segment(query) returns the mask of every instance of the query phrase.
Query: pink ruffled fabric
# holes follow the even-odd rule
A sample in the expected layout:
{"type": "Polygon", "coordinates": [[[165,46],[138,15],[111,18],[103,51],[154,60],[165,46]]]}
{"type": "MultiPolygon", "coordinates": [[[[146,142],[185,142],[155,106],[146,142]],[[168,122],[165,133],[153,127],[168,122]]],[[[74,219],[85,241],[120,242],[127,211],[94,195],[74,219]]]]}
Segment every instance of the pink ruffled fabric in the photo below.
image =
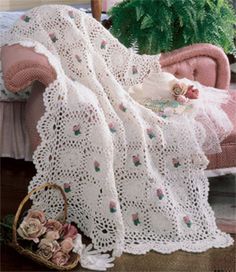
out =
{"type": "Polygon", "coordinates": [[[220,153],[209,155],[208,158],[210,162],[208,166],[208,169],[212,169],[227,168],[236,167],[236,114],[236,90],[231,90],[230,92],[231,96],[231,100],[225,105],[222,106],[222,107],[228,115],[230,119],[234,126],[234,127],[231,133],[221,144],[221,146],[222,152],[220,153]]]}

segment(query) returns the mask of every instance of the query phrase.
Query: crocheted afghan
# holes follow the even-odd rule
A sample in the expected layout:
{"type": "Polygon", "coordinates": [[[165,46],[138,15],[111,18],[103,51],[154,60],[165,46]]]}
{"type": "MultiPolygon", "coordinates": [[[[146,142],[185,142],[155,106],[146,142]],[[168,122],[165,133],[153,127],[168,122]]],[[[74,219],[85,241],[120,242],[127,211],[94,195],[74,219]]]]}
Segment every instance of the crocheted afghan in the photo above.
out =
{"type": "MultiPolygon", "coordinates": [[[[92,239],[94,247],[101,252],[112,250],[114,256],[119,256],[124,252],[143,254],[151,250],[163,253],[170,253],[180,249],[192,252],[201,252],[213,247],[226,247],[233,243],[232,238],[218,229],[215,222],[214,214],[208,202],[208,181],[203,172],[208,163],[202,148],[205,133],[199,122],[184,115],[173,119],[163,118],[133,99],[127,91],[130,87],[141,83],[151,72],[160,72],[159,55],[155,56],[139,55],[126,48],[96,21],[85,14],[68,6],[51,5],[34,8],[21,17],[12,28],[7,40],[8,44],[20,43],[25,46],[34,47],[35,51],[45,55],[57,73],[57,79],[47,87],[44,93],[45,114],[38,123],[38,128],[42,141],[33,155],[37,173],[30,183],[29,190],[46,182],[57,183],[63,187],[67,195],[69,207],[69,221],[75,221],[83,233],[92,239]]],[[[34,206],[45,210],[52,218],[61,211],[63,203],[56,192],[48,191],[33,196],[34,206]]]]}

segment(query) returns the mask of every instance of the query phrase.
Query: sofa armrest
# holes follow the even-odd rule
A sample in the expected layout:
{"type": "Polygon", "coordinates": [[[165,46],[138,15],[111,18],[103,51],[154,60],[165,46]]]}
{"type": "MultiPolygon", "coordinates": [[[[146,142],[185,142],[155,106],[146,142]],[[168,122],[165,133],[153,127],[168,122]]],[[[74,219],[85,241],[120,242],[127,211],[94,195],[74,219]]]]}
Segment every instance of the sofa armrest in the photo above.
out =
{"type": "Polygon", "coordinates": [[[49,63],[47,57],[41,54],[37,53],[31,48],[24,47],[20,45],[13,45],[11,46],[6,46],[2,47],[1,54],[3,77],[5,85],[8,90],[13,92],[17,92],[27,87],[28,86],[32,85],[32,89],[31,94],[26,104],[25,114],[26,126],[29,137],[31,148],[34,151],[41,141],[41,139],[36,127],[37,127],[37,123],[45,111],[43,100],[43,93],[46,86],[47,86],[56,79],[56,72],[49,63]]]}
{"type": "Polygon", "coordinates": [[[49,63],[47,57],[34,51],[33,48],[24,47],[18,44],[16,45],[6,46],[2,47],[1,54],[2,65],[3,77],[6,88],[10,91],[15,92],[19,91],[31,85],[34,81],[38,81],[47,86],[56,79],[56,72],[49,63]]]}
{"type": "MultiPolygon", "coordinates": [[[[26,123],[32,149],[35,150],[41,140],[36,128],[36,124],[44,112],[43,93],[45,87],[56,79],[56,75],[55,71],[51,66],[45,56],[34,52],[33,48],[26,48],[19,45],[4,46],[1,51],[2,59],[2,65],[4,81],[7,89],[13,92],[16,92],[30,85],[35,81],[40,81],[33,84],[32,92],[26,106],[26,123]]],[[[190,79],[197,80],[203,84],[220,88],[227,89],[229,85],[230,76],[230,72],[228,60],[222,50],[217,47],[207,44],[196,45],[190,46],[167,53],[161,55],[160,61],[163,69],[172,73],[179,77],[186,77],[190,79]]]]}
{"type": "MultiPolygon", "coordinates": [[[[166,53],[162,54],[160,60],[163,70],[167,71],[173,74],[178,78],[185,77],[192,80],[196,80],[205,85],[228,90],[230,81],[230,67],[227,57],[222,49],[210,44],[194,44],[196,45],[189,46],[166,53]]],[[[30,85],[35,81],[39,81],[46,86],[56,79],[56,75],[55,71],[49,63],[47,58],[43,55],[35,52],[32,48],[27,48],[20,45],[13,45],[11,46],[4,46],[1,51],[2,66],[4,82],[7,89],[13,92],[16,92],[25,88],[30,85]]]]}
{"type": "Polygon", "coordinates": [[[163,70],[169,72],[173,74],[178,78],[185,77],[189,79],[198,81],[204,85],[218,88],[223,89],[228,89],[230,82],[230,68],[228,59],[223,50],[220,48],[210,44],[206,44],[202,43],[189,46],[166,53],[161,54],[160,61],[163,70]]]}

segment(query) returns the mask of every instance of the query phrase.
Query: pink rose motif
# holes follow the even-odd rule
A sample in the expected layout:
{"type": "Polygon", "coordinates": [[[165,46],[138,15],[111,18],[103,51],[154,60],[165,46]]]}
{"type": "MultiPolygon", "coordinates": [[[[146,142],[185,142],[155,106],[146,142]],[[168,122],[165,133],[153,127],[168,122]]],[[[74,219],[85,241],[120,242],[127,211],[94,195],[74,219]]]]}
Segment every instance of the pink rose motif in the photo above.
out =
{"type": "Polygon", "coordinates": [[[192,99],[198,99],[199,95],[199,90],[193,87],[195,86],[192,85],[190,86],[189,86],[186,94],[185,95],[187,98],[192,99]]]}
{"type": "Polygon", "coordinates": [[[68,193],[72,190],[71,189],[70,183],[64,183],[64,190],[67,194],[68,193]]]}
{"type": "Polygon", "coordinates": [[[179,95],[178,97],[177,95],[176,101],[177,101],[181,104],[186,104],[188,102],[188,98],[183,95],[179,95]]]}
{"type": "Polygon", "coordinates": [[[73,128],[74,133],[76,136],[81,134],[80,126],[78,125],[74,125],[73,128]]]}
{"type": "Polygon", "coordinates": [[[73,241],[76,237],[78,233],[78,231],[76,227],[71,224],[65,223],[67,224],[64,224],[62,232],[62,235],[64,239],[69,238],[69,237],[73,239],[73,241]]]}
{"type": "Polygon", "coordinates": [[[74,19],[74,14],[73,10],[69,10],[68,13],[69,17],[72,19],[74,19]]]}
{"type": "Polygon", "coordinates": [[[132,72],[133,74],[137,74],[138,72],[138,70],[136,66],[134,64],[132,67],[132,72]]]}
{"type": "Polygon", "coordinates": [[[163,190],[159,188],[159,190],[158,188],[156,192],[157,194],[157,195],[160,200],[163,199],[164,195],[163,191],[161,191],[163,190]]]}
{"type": "Polygon", "coordinates": [[[135,157],[135,155],[132,157],[133,161],[133,162],[136,167],[140,165],[141,165],[140,159],[139,155],[136,155],[135,157]]]}
{"type": "Polygon", "coordinates": [[[100,166],[99,162],[95,161],[94,162],[94,167],[96,172],[99,172],[100,170],[100,166]]]}
{"type": "Polygon", "coordinates": [[[82,61],[79,55],[75,55],[76,60],[80,63],[82,61]]]}
{"type": "Polygon", "coordinates": [[[59,266],[63,266],[66,265],[66,264],[68,261],[70,257],[68,253],[61,251],[57,251],[59,252],[56,252],[53,256],[51,260],[52,262],[59,266]]]}
{"type": "Polygon", "coordinates": [[[27,215],[25,219],[26,220],[28,220],[30,218],[34,218],[39,220],[42,225],[43,223],[43,226],[46,222],[46,218],[44,212],[39,210],[29,210],[27,215]]]}
{"type": "Polygon", "coordinates": [[[108,43],[104,40],[102,40],[101,44],[100,48],[101,46],[101,49],[105,49],[107,44],[108,43]]]}
{"type": "Polygon", "coordinates": [[[46,239],[51,240],[56,240],[60,238],[59,232],[57,231],[48,231],[45,236],[46,239]]]}
{"type": "Polygon", "coordinates": [[[152,139],[156,137],[154,131],[153,133],[153,129],[152,128],[148,128],[147,131],[147,133],[150,139],[152,139]]]}
{"type": "Polygon", "coordinates": [[[178,168],[180,165],[181,167],[181,165],[178,159],[174,158],[173,157],[172,162],[175,168],[178,168]]]}
{"type": "Polygon", "coordinates": [[[113,213],[117,211],[116,206],[116,202],[112,201],[111,200],[109,205],[110,209],[110,212],[113,213]]]}
{"type": "Polygon", "coordinates": [[[116,129],[113,123],[109,123],[109,128],[112,133],[115,133],[116,131],[116,129]]]}
{"type": "Polygon", "coordinates": [[[54,43],[58,40],[55,34],[53,33],[49,33],[49,37],[50,37],[53,43],[54,43]]]}
{"type": "Polygon", "coordinates": [[[30,17],[26,15],[23,15],[19,18],[22,18],[20,19],[28,23],[29,22],[31,18],[30,17]]]}
{"type": "Polygon", "coordinates": [[[137,226],[139,224],[140,224],[138,213],[134,213],[136,214],[132,214],[132,217],[134,225],[137,226]]]}
{"type": "Polygon", "coordinates": [[[71,237],[69,237],[65,239],[60,243],[61,247],[61,250],[66,253],[68,253],[73,249],[74,245],[73,241],[71,237]]]}
{"type": "Polygon", "coordinates": [[[60,232],[62,229],[62,224],[58,221],[53,219],[49,219],[46,224],[47,231],[56,231],[60,232]]]}
{"type": "Polygon", "coordinates": [[[189,216],[184,216],[183,219],[186,225],[190,228],[192,224],[191,220],[190,220],[189,216]]]}
{"type": "Polygon", "coordinates": [[[127,109],[123,104],[122,102],[119,106],[119,109],[124,112],[126,112],[127,109]]]}

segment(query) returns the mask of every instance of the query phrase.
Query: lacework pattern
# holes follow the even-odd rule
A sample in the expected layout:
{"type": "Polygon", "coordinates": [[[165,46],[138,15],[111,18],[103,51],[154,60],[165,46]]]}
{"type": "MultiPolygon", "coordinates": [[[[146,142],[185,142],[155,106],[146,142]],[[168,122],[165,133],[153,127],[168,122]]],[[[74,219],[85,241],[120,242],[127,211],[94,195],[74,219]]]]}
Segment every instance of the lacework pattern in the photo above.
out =
{"type": "MultiPolygon", "coordinates": [[[[123,252],[142,254],[152,249],[166,254],[179,249],[194,252],[200,252],[212,247],[225,247],[231,245],[233,241],[231,237],[217,229],[213,212],[208,203],[208,182],[203,172],[208,162],[202,150],[204,139],[204,128],[198,123],[184,116],[174,121],[164,120],[153,112],[133,100],[126,91],[130,86],[141,83],[150,71],[160,71],[159,56],[140,56],[122,46],[116,39],[97,22],[85,14],[70,7],[49,5],[36,8],[26,13],[13,27],[8,38],[8,44],[19,43],[25,46],[34,47],[37,52],[46,55],[57,73],[57,79],[45,89],[44,98],[46,112],[37,125],[42,141],[33,155],[37,173],[30,183],[29,190],[45,182],[54,182],[64,187],[69,203],[69,221],[75,221],[83,232],[92,239],[95,248],[103,252],[113,249],[113,255],[118,256],[123,252]]],[[[57,215],[61,210],[62,202],[56,192],[46,191],[33,196],[34,205],[46,211],[52,217],[57,215]]]]}

